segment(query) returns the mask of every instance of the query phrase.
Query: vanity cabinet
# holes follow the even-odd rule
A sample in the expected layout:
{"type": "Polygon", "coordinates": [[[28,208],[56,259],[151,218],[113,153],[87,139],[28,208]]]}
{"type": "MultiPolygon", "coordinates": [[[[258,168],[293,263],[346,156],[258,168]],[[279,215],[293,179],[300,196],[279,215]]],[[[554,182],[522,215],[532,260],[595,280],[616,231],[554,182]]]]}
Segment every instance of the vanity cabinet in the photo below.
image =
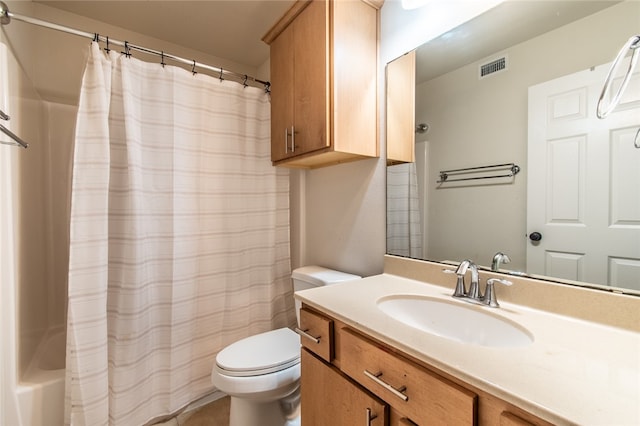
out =
{"type": "Polygon", "coordinates": [[[313,355],[307,349],[303,349],[301,353],[302,372],[301,377],[301,390],[302,424],[306,426],[345,426],[360,425],[383,426],[388,425],[389,407],[384,402],[363,389],[337,369],[324,363],[313,355]]]}
{"type": "Polygon", "coordinates": [[[270,45],[271,87],[271,157],[273,164],[298,168],[314,168],[354,160],[379,156],[377,130],[378,125],[377,86],[377,8],[363,1],[297,1],[262,39],[270,45]]]}
{"type": "Polygon", "coordinates": [[[411,51],[387,64],[386,71],[386,131],[387,165],[415,162],[415,98],[416,84],[415,75],[416,66],[415,51],[411,51]]]}
{"type": "Polygon", "coordinates": [[[387,351],[385,347],[365,338],[348,328],[341,330],[341,369],[373,393],[389,402],[400,412],[417,424],[438,424],[456,426],[474,425],[475,421],[477,395],[430,372],[406,359],[387,351]]]}
{"type": "Polygon", "coordinates": [[[377,424],[395,426],[428,425],[547,426],[551,424],[517,407],[412,358],[398,350],[367,335],[316,309],[302,306],[300,324],[313,337],[320,337],[319,342],[302,337],[301,375],[302,425],[342,425],[365,424],[377,424]],[[322,345],[322,341],[330,346],[328,350],[322,345]]]}

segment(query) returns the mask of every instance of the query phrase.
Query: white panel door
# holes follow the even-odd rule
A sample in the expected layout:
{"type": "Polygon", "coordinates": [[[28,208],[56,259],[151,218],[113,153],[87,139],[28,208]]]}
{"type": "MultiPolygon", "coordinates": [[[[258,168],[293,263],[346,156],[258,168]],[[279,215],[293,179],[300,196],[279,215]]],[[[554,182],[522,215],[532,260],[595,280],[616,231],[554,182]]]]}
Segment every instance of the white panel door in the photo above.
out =
{"type": "Polygon", "coordinates": [[[527,269],[528,273],[640,290],[640,149],[635,149],[633,141],[640,124],[640,72],[635,73],[620,104],[612,114],[603,120],[597,119],[595,113],[597,101],[610,64],[601,66],[549,81],[529,88],[527,227],[530,238],[527,242],[527,269]],[[536,232],[541,235],[540,241],[532,241],[531,236],[536,232]]]}

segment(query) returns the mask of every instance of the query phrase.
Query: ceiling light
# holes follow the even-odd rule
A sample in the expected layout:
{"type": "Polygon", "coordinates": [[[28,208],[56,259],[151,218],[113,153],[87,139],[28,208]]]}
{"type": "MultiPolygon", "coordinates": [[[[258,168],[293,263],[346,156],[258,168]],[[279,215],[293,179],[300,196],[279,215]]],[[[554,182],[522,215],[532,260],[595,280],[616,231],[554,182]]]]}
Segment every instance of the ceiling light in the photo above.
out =
{"type": "Polygon", "coordinates": [[[401,2],[403,9],[408,10],[416,9],[421,7],[425,5],[432,0],[401,0],[401,2]]]}

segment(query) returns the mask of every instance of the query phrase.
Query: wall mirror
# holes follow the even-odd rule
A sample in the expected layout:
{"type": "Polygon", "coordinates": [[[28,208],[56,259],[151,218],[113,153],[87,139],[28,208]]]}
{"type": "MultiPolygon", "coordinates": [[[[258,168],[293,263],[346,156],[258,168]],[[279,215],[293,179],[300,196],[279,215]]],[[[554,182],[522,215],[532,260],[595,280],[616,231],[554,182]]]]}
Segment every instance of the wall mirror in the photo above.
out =
{"type": "Polygon", "coordinates": [[[596,118],[595,107],[611,62],[628,39],[639,31],[640,1],[507,1],[415,50],[415,132],[415,162],[387,166],[387,253],[442,262],[456,262],[468,258],[489,269],[495,254],[503,251],[511,261],[500,265],[503,272],[529,275],[557,281],[640,295],[640,150],[633,147],[634,136],[640,126],[640,73],[637,69],[616,112],[603,121],[596,118]],[[493,165],[504,165],[494,169],[474,169],[493,165]],[[472,171],[449,172],[468,168],[472,171]]]}

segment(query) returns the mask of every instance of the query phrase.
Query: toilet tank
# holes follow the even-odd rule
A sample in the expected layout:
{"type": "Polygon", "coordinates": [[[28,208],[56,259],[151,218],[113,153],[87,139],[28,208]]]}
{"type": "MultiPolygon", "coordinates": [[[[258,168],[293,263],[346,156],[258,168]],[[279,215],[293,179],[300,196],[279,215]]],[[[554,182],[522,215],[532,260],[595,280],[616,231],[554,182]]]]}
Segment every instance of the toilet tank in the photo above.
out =
{"type": "MultiPolygon", "coordinates": [[[[360,276],[316,266],[303,266],[292,271],[293,288],[295,292],[316,287],[324,286],[361,278],[360,276]]],[[[299,324],[299,311],[302,303],[296,299],[295,302],[296,315],[298,324],[299,324]]]]}

